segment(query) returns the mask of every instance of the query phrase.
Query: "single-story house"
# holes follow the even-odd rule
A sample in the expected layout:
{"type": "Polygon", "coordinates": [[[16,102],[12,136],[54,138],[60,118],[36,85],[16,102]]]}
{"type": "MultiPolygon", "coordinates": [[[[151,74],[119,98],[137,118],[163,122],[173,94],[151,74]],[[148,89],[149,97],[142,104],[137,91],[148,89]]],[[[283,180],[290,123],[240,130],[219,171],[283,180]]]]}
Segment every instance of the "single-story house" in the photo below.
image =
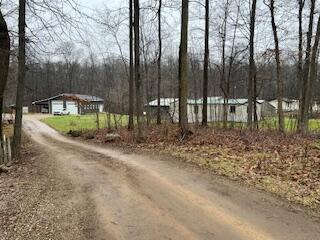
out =
{"type": "MultiPolygon", "coordinates": [[[[227,109],[228,113],[227,117],[229,122],[247,122],[247,117],[248,99],[228,99],[227,104],[227,109]]],[[[207,108],[208,118],[208,122],[216,122],[223,121],[224,117],[224,97],[209,97],[207,101],[208,105],[207,108]]],[[[196,123],[202,121],[202,109],[203,99],[193,100],[189,99],[187,103],[187,114],[189,123],[196,123]]],[[[257,112],[258,120],[262,120],[263,118],[275,116],[276,114],[276,109],[265,100],[257,100],[257,112]]],[[[179,109],[179,104],[178,100],[170,104],[170,114],[174,123],[179,121],[179,117],[178,113],[179,109]]]]}
{"type": "MultiPolygon", "coordinates": [[[[282,107],[284,112],[287,113],[291,112],[294,113],[298,113],[300,105],[299,107],[300,100],[293,99],[283,98],[283,100],[282,107]]],[[[312,105],[312,111],[317,113],[320,112],[320,104],[316,101],[314,101],[312,105]]],[[[276,99],[268,102],[277,109],[275,110],[278,110],[278,100],[276,99]]]]}
{"type": "MultiPolygon", "coordinates": [[[[299,108],[299,100],[293,99],[283,98],[282,104],[282,108],[284,112],[298,112],[299,108]]],[[[276,99],[272,100],[268,102],[278,111],[278,100],[276,99]]]]}
{"type": "MultiPolygon", "coordinates": [[[[171,103],[177,100],[176,98],[160,98],[160,113],[162,118],[166,119],[170,119],[169,109],[171,103]]],[[[159,99],[156,99],[152,101],[144,105],[147,112],[148,110],[151,117],[155,117],[157,116],[158,100],[159,99]]]]}
{"type": "Polygon", "coordinates": [[[101,97],[79,94],[63,93],[49,98],[38,100],[31,103],[36,107],[36,112],[45,113],[55,114],[57,112],[65,111],[70,114],[76,115],[77,114],[83,114],[99,112],[103,112],[104,108],[104,101],[101,97]]]}

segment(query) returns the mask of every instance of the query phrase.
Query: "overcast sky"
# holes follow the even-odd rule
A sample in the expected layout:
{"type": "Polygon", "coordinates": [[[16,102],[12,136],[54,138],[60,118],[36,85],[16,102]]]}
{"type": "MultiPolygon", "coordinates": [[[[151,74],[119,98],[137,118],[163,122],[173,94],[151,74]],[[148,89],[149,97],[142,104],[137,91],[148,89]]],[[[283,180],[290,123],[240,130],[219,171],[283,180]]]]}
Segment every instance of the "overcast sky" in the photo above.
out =
{"type": "MultiPolygon", "coordinates": [[[[128,12],[127,8],[128,0],[73,0],[81,6],[79,10],[89,17],[89,19],[65,6],[61,6],[66,15],[70,16],[70,24],[66,23],[61,24],[54,16],[47,11],[42,11],[41,7],[37,7],[38,13],[55,27],[51,30],[52,34],[43,27],[42,22],[29,11],[27,19],[28,33],[34,44],[32,49],[38,57],[45,58],[59,58],[57,48],[64,42],[73,42],[80,51],[83,58],[92,52],[100,59],[107,56],[119,57],[121,49],[126,58],[128,51],[128,12]],[[114,35],[106,25],[100,24],[90,18],[93,18],[108,25],[116,25],[119,21],[121,23],[114,35]]],[[[277,20],[281,46],[283,53],[289,55],[297,48],[297,10],[296,1],[290,0],[280,0],[281,5],[277,6],[277,20]]],[[[177,56],[180,37],[180,13],[178,8],[163,8],[163,45],[164,55],[172,55],[177,56]]],[[[228,21],[228,37],[227,46],[230,47],[236,18],[237,3],[241,1],[241,11],[239,23],[240,27],[236,32],[237,38],[235,44],[243,48],[248,42],[248,24],[250,7],[249,0],[228,0],[233,3],[228,21]]],[[[204,8],[192,0],[190,4],[189,44],[190,52],[201,56],[203,49],[204,8]]],[[[218,0],[211,0],[210,41],[211,59],[219,61],[221,53],[221,30],[223,15],[222,9],[226,1],[218,0]]],[[[257,10],[256,45],[258,52],[262,52],[269,48],[273,48],[273,42],[268,9],[261,3],[257,10]]],[[[155,52],[157,35],[156,16],[150,9],[145,9],[146,4],[155,4],[157,0],[141,0],[142,11],[141,22],[145,23],[142,28],[146,42],[151,42],[148,46],[150,52],[155,52]]],[[[4,0],[4,13],[11,13],[6,16],[11,32],[16,34],[17,18],[17,11],[11,12],[17,5],[18,0],[4,0]]],[[[175,1],[163,0],[168,4],[175,1]]],[[[180,6],[180,1],[176,1],[176,6],[180,6]]],[[[305,10],[306,16],[309,11],[305,10]]],[[[18,42],[13,38],[14,43],[18,42]]],[[[33,0],[39,2],[43,0],[33,0]]]]}

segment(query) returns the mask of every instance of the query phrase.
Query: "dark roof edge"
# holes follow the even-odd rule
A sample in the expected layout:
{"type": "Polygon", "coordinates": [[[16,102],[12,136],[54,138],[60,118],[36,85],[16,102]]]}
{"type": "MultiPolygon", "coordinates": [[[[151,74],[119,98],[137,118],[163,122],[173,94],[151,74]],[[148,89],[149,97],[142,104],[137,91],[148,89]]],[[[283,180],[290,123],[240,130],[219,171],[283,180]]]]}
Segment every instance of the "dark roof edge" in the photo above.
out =
{"type": "MultiPolygon", "coordinates": [[[[79,97],[79,95],[81,95],[86,96],[83,94],[75,94],[63,93],[61,94],[55,95],[55,96],[43,99],[37,100],[32,102],[33,106],[35,104],[44,102],[49,101],[55,99],[59,97],[67,96],[67,98],[69,94],[69,98],[71,96],[79,97]]],[[[96,99],[89,99],[90,102],[101,102],[105,101],[101,98],[96,96],[89,96],[95,98],[96,99]]],[[[90,95],[86,95],[88,96],[90,95]]]]}

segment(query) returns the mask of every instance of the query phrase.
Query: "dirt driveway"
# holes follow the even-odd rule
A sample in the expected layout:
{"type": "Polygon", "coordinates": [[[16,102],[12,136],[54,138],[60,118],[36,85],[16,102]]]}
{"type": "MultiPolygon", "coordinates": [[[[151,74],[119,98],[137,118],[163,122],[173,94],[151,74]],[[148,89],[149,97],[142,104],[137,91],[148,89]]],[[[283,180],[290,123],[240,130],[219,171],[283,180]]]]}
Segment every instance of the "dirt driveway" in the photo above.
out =
{"type": "MultiPolygon", "coordinates": [[[[27,116],[24,121],[24,129],[41,151],[44,164],[53,165],[57,171],[56,177],[49,177],[63,185],[63,204],[77,210],[64,217],[64,226],[56,237],[38,239],[122,239],[135,240],[178,239],[200,239],[207,240],[211,239],[228,240],[278,239],[297,240],[301,239],[312,240],[320,239],[320,224],[318,219],[310,217],[303,209],[290,206],[285,202],[266,194],[211,175],[198,169],[187,166],[165,157],[140,155],[99,146],[89,145],[66,138],[39,121],[36,117],[27,116]],[[83,225],[87,226],[77,234],[73,234],[74,230],[83,225]],[[74,219],[82,219],[80,222],[74,219]]],[[[57,204],[54,208],[59,209],[61,205],[53,195],[52,204],[57,204]]],[[[13,236],[7,239],[17,239],[13,236]]],[[[62,196],[58,193],[57,198],[62,196]]]]}

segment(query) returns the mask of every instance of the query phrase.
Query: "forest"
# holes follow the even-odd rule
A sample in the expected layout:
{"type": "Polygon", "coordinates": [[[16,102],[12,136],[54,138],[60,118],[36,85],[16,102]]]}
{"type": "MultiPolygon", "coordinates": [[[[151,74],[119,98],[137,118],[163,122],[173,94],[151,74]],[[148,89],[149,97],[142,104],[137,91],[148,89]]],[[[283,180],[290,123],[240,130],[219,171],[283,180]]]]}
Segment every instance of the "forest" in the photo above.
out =
{"type": "MultiPolygon", "coordinates": [[[[205,107],[207,97],[221,96],[224,100],[241,98],[248,100],[248,126],[256,128],[256,100],[278,100],[278,111],[279,130],[283,131],[285,114],[280,103],[284,99],[299,100],[299,111],[295,112],[299,126],[299,131],[307,132],[309,119],[312,115],[312,104],[319,101],[318,56],[318,49],[320,21],[316,1],[250,1],[242,0],[187,2],[183,5],[178,1],[144,1],[104,5],[103,9],[85,8],[80,2],[68,1],[64,6],[63,1],[56,0],[51,2],[33,1],[28,2],[26,12],[29,22],[25,27],[25,69],[23,79],[24,88],[21,93],[16,91],[19,81],[18,77],[21,66],[19,47],[15,44],[17,37],[16,30],[8,31],[12,41],[10,64],[4,100],[5,106],[15,105],[16,96],[22,96],[21,105],[30,106],[33,101],[67,92],[96,95],[105,99],[107,112],[130,115],[130,125],[134,115],[138,117],[142,114],[144,105],[153,100],[163,98],[179,98],[179,114],[181,127],[183,125],[187,99],[202,99],[205,107]],[[107,42],[106,46],[102,46],[101,42],[107,42]],[[95,15],[87,14],[94,11],[95,15]],[[181,28],[176,27],[181,23],[181,28]]],[[[17,4],[10,1],[2,1],[2,15],[9,20],[9,26],[15,23],[12,19],[17,13],[17,4]]],[[[206,112],[202,112],[203,125],[206,125],[206,112]]],[[[227,109],[223,118],[227,119],[227,109]]]]}
{"type": "Polygon", "coordinates": [[[320,0],[18,0],[0,0],[0,238],[5,239],[103,240],[184,239],[287,240],[320,239],[320,78],[319,74],[320,0]]]}

